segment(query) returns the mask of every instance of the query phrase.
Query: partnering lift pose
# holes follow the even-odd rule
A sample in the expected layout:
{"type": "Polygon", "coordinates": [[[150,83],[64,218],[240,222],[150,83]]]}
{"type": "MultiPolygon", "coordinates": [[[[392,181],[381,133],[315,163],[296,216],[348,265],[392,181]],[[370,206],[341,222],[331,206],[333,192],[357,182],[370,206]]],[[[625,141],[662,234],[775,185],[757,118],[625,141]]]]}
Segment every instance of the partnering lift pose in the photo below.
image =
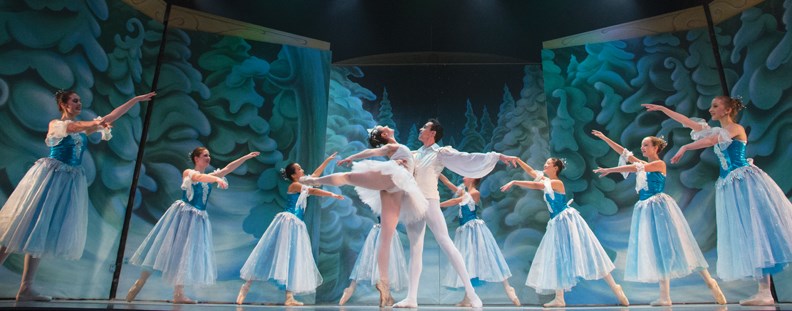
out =
{"type": "Polygon", "coordinates": [[[376,287],[380,294],[380,306],[393,305],[393,299],[390,293],[390,279],[388,271],[390,264],[391,245],[399,219],[406,224],[418,222],[423,218],[426,212],[427,204],[413,176],[415,162],[407,147],[398,143],[394,136],[394,130],[386,126],[378,126],[370,132],[369,142],[373,149],[368,149],[339,161],[339,165],[350,163],[354,160],[378,156],[387,156],[391,161],[381,161],[365,160],[352,163],[352,172],[333,174],[321,177],[303,176],[299,182],[310,185],[354,185],[360,199],[370,207],[374,213],[381,215],[381,231],[379,235],[379,247],[377,257],[379,276],[376,287]]]}
{"type": "MultiPolygon", "coordinates": [[[[508,279],[512,274],[500,249],[491,232],[484,221],[478,217],[477,212],[480,205],[480,193],[477,188],[481,180],[480,178],[463,177],[463,184],[457,187],[451,183],[445,175],[439,174],[440,180],[454,193],[456,197],[440,203],[440,207],[444,208],[459,205],[459,226],[456,230],[454,238],[454,244],[464,259],[469,276],[477,282],[499,282],[503,284],[505,293],[515,306],[519,306],[520,302],[513,287],[509,283],[508,279]]],[[[463,283],[451,266],[445,266],[441,284],[447,287],[454,288],[462,287],[463,283]]]]}
{"type": "Polygon", "coordinates": [[[153,270],[160,271],[164,280],[174,286],[174,303],[196,303],[184,294],[184,285],[213,285],[217,275],[214,253],[211,225],[207,211],[208,199],[212,189],[209,184],[216,183],[221,190],[227,188],[228,184],[224,177],[236,169],[246,161],[259,155],[259,152],[252,152],[231,162],[225,167],[208,174],[203,172],[209,166],[211,158],[208,150],[203,147],[197,147],[190,154],[190,158],[194,165],[194,169],[185,169],[182,176],[182,198],[174,202],[154,226],[129,261],[132,264],[144,267],[139,278],[128,291],[126,298],[131,303],[145,284],[153,270]]]}
{"type": "MultiPolygon", "coordinates": [[[[286,295],[284,305],[289,306],[299,306],[304,304],[294,298],[295,294],[313,293],[323,280],[314,260],[310,240],[303,217],[309,195],[324,196],[344,200],[343,196],[322,190],[303,185],[298,182],[299,178],[305,176],[304,171],[299,163],[290,163],[282,171],[282,177],[291,182],[287,191],[287,203],[285,211],[278,213],[264,233],[241,269],[240,276],[246,281],[240,289],[236,302],[238,305],[243,303],[253,281],[272,281],[285,291],[286,295]]],[[[310,175],[316,177],[321,175],[328,163],[336,157],[335,153],[324,160],[322,164],[310,175]]]]}
{"type": "Polygon", "coordinates": [[[648,104],[642,105],[649,111],[660,111],[684,126],[693,129],[691,135],[694,141],[681,147],[670,162],[677,164],[686,151],[712,147],[719,160],[720,174],[715,186],[716,192],[717,253],[718,253],[717,271],[720,278],[727,281],[745,278],[758,279],[758,292],[748,299],[739,301],[744,305],[771,305],[775,303],[770,290],[770,275],[782,271],[792,260],[792,204],[777,184],[763,171],[746,158],[747,135],[745,129],[735,121],[736,114],[744,107],[739,99],[723,96],[717,96],[712,100],[709,112],[713,120],[718,121],[722,127],[711,127],[703,120],[694,120],[663,106],[648,104]]]}
{"type": "Polygon", "coordinates": [[[502,187],[500,191],[507,191],[513,186],[517,186],[544,191],[544,198],[551,215],[547,228],[534,257],[525,285],[535,288],[537,293],[544,294],[555,292],[555,299],[543,305],[547,307],[565,307],[564,293],[576,285],[579,279],[594,280],[604,278],[622,305],[628,306],[629,302],[622,289],[614,280],[610,273],[615,267],[598,240],[578,211],[570,206],[571,200],[567,203],[564,184],[557,176],[565,166],[562,160],[550,157],[544,164],[543,172],[538,172],[521,160],[517,163],[536,181],[511,181],[502,187]]]}
{"type": "Polygon", "coordinates": [[[51,297],[40,294],[32,287],[41,258],[52,257],[74,260],[81,258],[85,246],[87,229],[89,201],[85,174],[81,165],[83,153],[87,147],[87,135],[101,131],[103,141],[111,138],[110,125],[138,102],[149,100],[157,94],[153,92],[134,97],[103,117],[98,117],[92,121],[75,121],[83,109],[81,99],[74,91],[58,91],[55,95],[56,103],[62,118],[50,121],[45,143],[50,149],[50,156],[40,159],[29,169],[0,210],[0,266],[11,253],[25,253],[21,285],[16,297],[16,301],[49,301],[51,297]]]}
{"type": "Polygon", "coordinates": [[[674,199],[663,192],[666,178],[666,163],[659,158],[659,153],[668,144],[663,140],[654,136],[648,136],[642,140],[641,151],[649,161],[643,161],[637,158],[630,152],[595,129],[591,134],[603,140],[615,151],[620,154],[619,166],[612,168],[598,168],[593,171],[603,177],[611,173],[622,173],[626,176],[630,172],[636,173],[636,190],[641,198],[634,207],[628,245],[624,279],[628,281],[641,282],[660,282],[660,297],[650,304],[654,306],[670,306],[672,302],[670,295],[670,279],[684,277],[697,270],[710,289],[714,298],[718,304],[725,304],[726,300],[717,282],[712,278],[707,269],[708,265],[682,212],[674,199]]]}

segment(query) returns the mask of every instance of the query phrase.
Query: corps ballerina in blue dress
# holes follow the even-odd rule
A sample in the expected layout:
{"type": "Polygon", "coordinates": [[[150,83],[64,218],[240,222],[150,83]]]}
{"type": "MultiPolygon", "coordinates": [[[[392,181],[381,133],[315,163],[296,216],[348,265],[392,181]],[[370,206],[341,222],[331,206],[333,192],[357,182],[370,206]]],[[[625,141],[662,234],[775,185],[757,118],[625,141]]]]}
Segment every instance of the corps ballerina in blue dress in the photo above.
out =
{"type": "Polygon", "coordinates": [[[666,164],[659,157],[659,153],[667,144],[664,140],[653,136],[642,139],[641,150],[650,162],[639,160],[633,154],[595,129],[592,134],[606,142],[612,149],[621,154],[618,167],[610,168],[599,168],[593,171],[603,177],[611,173],[622,173],[626,176],[630,172],[636,172],[636,189],[640,197],[634,208],[628,245],[624,279],[628,281],[641,282],[660,282],[660,297],[650,304],[654,306],[670,306],[672,302],[670,295],[670,279],[684,277],[697,270],[710,289],[714,298],[718,304],[725,304],[726,300],[716,281],[712,278],[707,269],[708,265],[682,212],[674,199],[662,192],[665,186],[666,164]],[[629,161],[634,164],[626,165],[629,161]]]}
{"type": "MultiPolygon", "coordinates": [[[[363,248],[359,253],[349,278],[351,280],[350,284],[344,291],[338,305],[344,305],[352,296],[356,288],[358,282],[367,281],[374,286],[379,281],[379,275],[377,261],[377,254],[380,246],[379,237],[381,230],[381,218],[378,216],[378,223],[372,226],[364,241],[363,248]]],[[[392,290],[399,291],[407,285],[408,280],[406,262],[402,244],[397,233],[392,237],[389,265],[390,287],[392,290]]]]}
{"type": "Polygon", "coordinates": [[[227,188],[228,184],[224,177],[233,171],[246,161],[259,155],[259,152],[252,152],[230,163],[225,167],[208,174],[203,173],[210,163],[211,158],[208,150],[203,147],[197,147],[189,155],[196,168],[184,170],[182,178],[182,198],[173,203],[159,220],[129,260],[130,264],[145,267],[139,278],[129,290],[126,297],[127,302],[132,302],[143,287],[153,270],[160,271],[164,280],[174,286],[174,303],[196,303],[184,294],[184,285],[213,285],[217,276],[211,226],[206,208],[211,190],[210,183],[216,183],[221,190],[227,188]]]}
{"type": "Polygon", "coordinates": [[[138,102],[150,100],[155,94],[154,92],[134,97],[104,117],[98,117],[92,121],[76,121],[75,118],[82,112],[82,103],[79,95],[72,91],[58,91],[55,95],[58,108],[62,114],[61,118],[50,122],[45,144],[50,148],[50,155],[37,161],[27,172],[0,211],[0,266],[11,253],[25,253],[24,264],[20,289],[16,297],[17,301],[48,301],[52,298],[40,294],[32,287],[41,258],[52,257],[76,260],[82,256],[86,238],[89,200],[87,190],[87,182],[81,165],[83,153],[87,146],[86,134],[101,132],[103,140],[110,140],[110,125],[138,102]]]}
{"type": "Polygon", "coordinates": [[[711,127],[703,120],[694,120],[660,105],[644,104],[648,111],[661,111],[684,126],[692,129],[691,137],[696,141],[681,147],[670,162],[677,163],[686,151],[712,147],[719,160],[720,175],[715,185],[716,201],[717,243],[718,260],[717,269],[719,277],[727,281],[748,278],[758,279],[758,292],[748,299],[739,301],[743,305],[775,305],[770,286],[770,275],[782,271],[792,260],[792,204],[777,184],[763,171],[746,158],[747,135],[744,128],[735,122],[736,115],[744,106],[739,99],[726,96],[717,96],[712,100],[709,112],[713,120],[718,121],[722,127],[711,127]]]}
{"type": "Polygon", "coordinates": [[[569,291],[580,279],[593,280],[604,278],[622,305],[628,306],[629,302],[620,285],[616,284],[610,272],[615,268],[611,260],[605,252],[600,243],[578,211],[570,206],[566,199],[564,184],[558,179],[558,175],[564,167],[564,163],[558,158],[550,158],[545,162],[543,172],[537,172],[521,160],[517,162],[535,181],[512,181],[501,187],[501,191],[508,191],[513,185],[544,191],[544,197],[551,215],[545,234],[536,252],[525,285],[535,288],[537,293],[543,294],[555,292],[555,299],[543,306],[548,307],[565,307],[564,291],[569,291]]]}
{"type": "MultiPolygon", "coordinates": [[[[459,226],[455,232],[454,241],[455,247],[461,252],[469,277],[474,280],[474,284],[481,282],[501,282],[508,297],[514,305],[520,306],[520,302],[513,287],[509,283],[508,279],[512,274],[500,249],[491,232],[484,221],[478,217],[477,213],[480,202],[480,193],[476,188],[480,182],[480,178],[463,177],[463,184],[458,187],[453,185],[442,172],[438,177],[450,190],[456,194],[455,198],[440,203],[440,207],[459,206],[459,226]]],[[[463,284],[460,278],[451,265],[446,265],[441,284],[451,288],[462,288],[463,284]]]]}
{"type": "MultiPolygon", "coordinates": [[[[313,257],[310,240],[303,218],[307,201],[308,195],[325,196],[343,200],[344,196],[300,184],[297,180],[304,175],[304,171],[298,163],[290,163],[282,170],[282,177],[291,182],[287,191],[287,201],[285,211],[278,213],[264,233],[241,269],[240,273],[242,279],[247,280],[240,289],[236,302],[238,305],[243,303],[253,281],[271,281],[286,291],[285,306],[300,306],[304,304],[294,298],[294,294],[301,294],[312,293],[323,281],[313,257]]],[[[323,161],[321,165],[313,172],[312,176],[320,176],[329,162],[335,158],[336,152],[323,161]]]]}

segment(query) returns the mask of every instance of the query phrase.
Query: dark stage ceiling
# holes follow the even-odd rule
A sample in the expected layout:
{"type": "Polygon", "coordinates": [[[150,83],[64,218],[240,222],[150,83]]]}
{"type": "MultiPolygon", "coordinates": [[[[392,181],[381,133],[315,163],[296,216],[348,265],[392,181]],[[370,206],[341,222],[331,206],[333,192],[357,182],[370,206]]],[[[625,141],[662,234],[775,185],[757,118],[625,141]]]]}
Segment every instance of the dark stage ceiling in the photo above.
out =
{"type": "Polygon", "coordinates": [[[593,30],[701,5],[703,0],[502,0],[237,0],[171,0],[174,4],[303,36],[330,42],[334,63],[346,64],[407,64],[433,62],[446,63],[538,63],[543,41],[593,30]]]}

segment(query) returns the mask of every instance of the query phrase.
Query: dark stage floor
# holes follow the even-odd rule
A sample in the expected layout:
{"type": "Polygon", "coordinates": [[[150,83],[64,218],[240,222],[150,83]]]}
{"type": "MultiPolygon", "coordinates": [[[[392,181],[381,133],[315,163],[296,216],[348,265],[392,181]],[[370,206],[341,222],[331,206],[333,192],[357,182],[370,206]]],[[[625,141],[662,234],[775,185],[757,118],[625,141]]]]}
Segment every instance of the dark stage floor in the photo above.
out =
{"type": "MultiPolygon", "coordinates": [[[[17,303],[13,301],[0,301],[0,309],[31,310],[89,310],[102,309],[125,310],[176,310],[180,311],[251,310],[346,310],[354,311],[363,310],[379,310],[378,306],[354,306],[315,305],[298,307],[287,307],[279,305],[247,305],[239,306],[231,304],[212,304],[178,305],[162,302],[139,302],[131,303],[101,300],[93,301],[63,301],[62,300],[44,303],[34,302],[17,303]]],[[[725,306],[713,304],[678,304],[671,307],[653,307],[646,305],[639,305],[627,307],[611,306],[578,306],[563,308],[550,308],[546,310],[568,310],[627,311],[631,310],[658,311],[704,311],[775,310],[792,310],[792,304],[785,303],[769,307],[746,307],[735,304],[730,304],[725,306]]],[[[481,310],[542,310],[541,306],[486,306],[481,310]]],[[[419,310],[456,310],[461,309],[453,306],[425,305],[420,306],[419,310]]]]}

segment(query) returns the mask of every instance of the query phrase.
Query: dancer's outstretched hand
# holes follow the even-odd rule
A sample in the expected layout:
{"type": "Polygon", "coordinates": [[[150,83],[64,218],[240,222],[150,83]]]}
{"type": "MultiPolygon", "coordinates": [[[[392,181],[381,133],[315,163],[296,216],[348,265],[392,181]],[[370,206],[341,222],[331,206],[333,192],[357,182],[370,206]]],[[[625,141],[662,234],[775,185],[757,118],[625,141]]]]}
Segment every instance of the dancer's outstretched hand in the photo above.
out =
{"type": "Polygon", "coordinates": [[[603,133],[597,130],[593,130],[592,129],[591,134],[601,139],[605,139],[606,137],[603,133]]]}
{"type": "Polygon", "coordinates": [[[514,181],[511,181],[501,187],[500,190],[500,191],[504,192],[509,190],[514,184],[514,181]]]}
{"type": "Polygon", "coordinates": [[[606,176],[613,172],[609,169],[605,168],[601,168],[597,167],[599,168],[593,170],[594,173],[599,174],[600,179],[601,178],[606,176]]]}
{"type": "Polygon", "coordinates": [[[514,156],[510,156],[502,154],[499,157],[500,161],[501,161],[512,167],[517,167],[518,165],[519,158],[518,158],[514,156]]]}
{"type": "Polygon", "coordinates": [[[345,199],[345,197],[341,195],[335,194],[333,194],[332,197],[336,199],[343,200],[345,199]]]}
{"type": "Polygon", "coordinates": [[[660,105],[652,104],[644,104],[640,105],[647,109],[647,111],[662,111],[667,108],[665,107],[660,105]]]}
{"type": "Polygon", "coordinates": [[[352,159],[348,158],[346,158],[337,162],[337,165],[342,166],[350,166],[352,162],[352,159]]]}
{"type": "Polygon", "coordinates": [[[218,180],[217,183],[219,188],[222,189],[226,189],[228,188],[228,184],[223,178],[219,178],[218,176],[218,180]]]}
{"type": "Polygon", "coordinates": [[[151,100],[152,97],[156,96],[156,92],[151,92],[149,93],[148,93],[136,96],[132,99],[136,101],[136,102],[147,101],[151,100]]]}
{"type": "Polygon", "coordinates": [[[685,149],[683,145],[683,147],[679,149],[677,153],[672,157],[671,162],[672,164],[676,164],[679,162],[686,151],[686,147],[685,149]]]}

